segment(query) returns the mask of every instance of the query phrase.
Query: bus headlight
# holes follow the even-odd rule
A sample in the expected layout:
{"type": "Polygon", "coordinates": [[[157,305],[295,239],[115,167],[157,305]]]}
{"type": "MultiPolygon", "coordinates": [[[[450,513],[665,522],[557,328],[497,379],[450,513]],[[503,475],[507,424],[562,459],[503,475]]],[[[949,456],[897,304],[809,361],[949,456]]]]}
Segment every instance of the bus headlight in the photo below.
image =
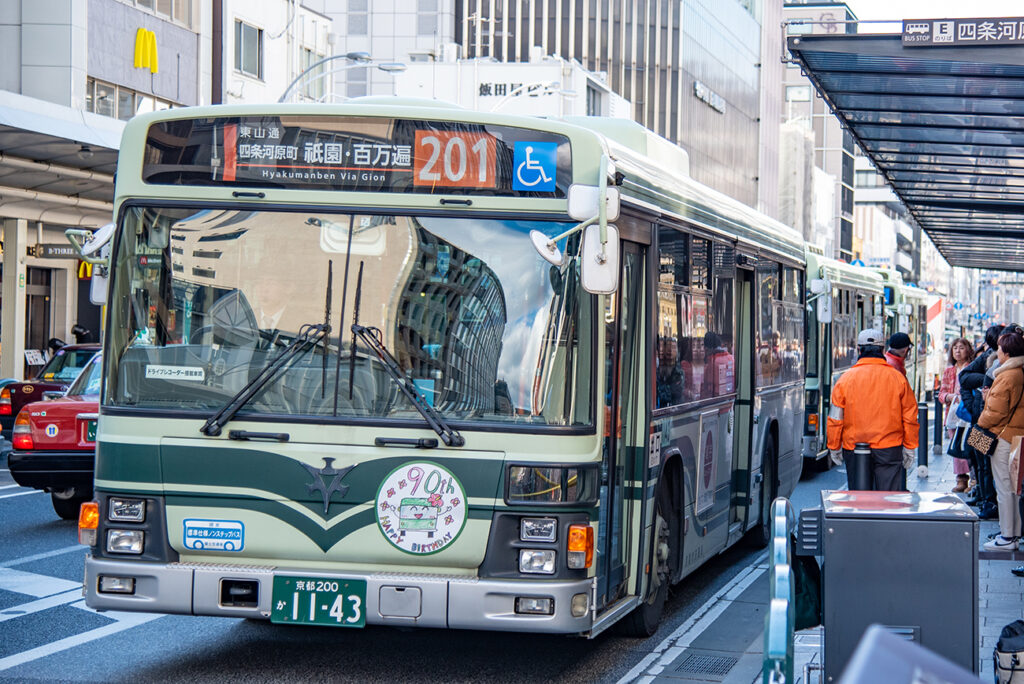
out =
{"type": "Polygon", "coordinates": [[[545,464],[535,465],[509,465],[507,470],[506,493],[506,501],[510,504],[522,504],[541,505],[591,503],[597,500],[598,471],[596,467],[560,466],[552,466],[545,464]]]}
{"type": "Polygon", "coordinates": [[[552,542],[556,541],[557,528],[557,519],[553,518],[522,518],[520,526],[520,538],[522,541],[539,542],[552,542]]]}
{"type": "Polygon", "coordinates": [[[538,574],[554,574],[555,568],[556,552],[553,550],[540,550],[522,549],[519,553],[519,570],[521,573],[538,574]]]}
{"type": "Polygon", "coordinates": [[[144,532],[141,530],[125,530],[109,529],[107,533],[106,551],[109,553],[126,554],[142,554],[144,543],[144,532]]]}
{"type": "Polygon", "coordinates": [[[108,520],[118,522],[144,522],[145,518],[145,499],[135,499],[111,497],[108,501],[108,520]]]}

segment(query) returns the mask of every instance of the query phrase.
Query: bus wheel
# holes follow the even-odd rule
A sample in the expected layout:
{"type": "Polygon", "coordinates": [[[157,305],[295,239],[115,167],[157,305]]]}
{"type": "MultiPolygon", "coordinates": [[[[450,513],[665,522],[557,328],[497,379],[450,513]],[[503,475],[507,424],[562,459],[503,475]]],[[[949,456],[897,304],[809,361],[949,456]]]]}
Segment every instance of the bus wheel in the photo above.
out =
{"type": "Polygon", "coordinates": [[[777,495],[778,487],[776,448],[773,436],[768,436],[765,441],[762,457],[760,493],[760,505],[758,525],[752,530],[752,543],[757,548],[762,548],[768,545],[771,539],[771,505],[777,495]]]}
{"type": "Polygon", "coordinates": [[[668,486],[662,485],[656,498],[656,505],[653,567],[650,574],[650,583],[647,599],[622,620],[619,626],[620,633],[627,636],[645,638],[652,636],[657,630],[668,595],[668,590],[675,572],[676,551],[673,547],[677,538],[677,516],[672,505],[672,498],[668,486]]]}

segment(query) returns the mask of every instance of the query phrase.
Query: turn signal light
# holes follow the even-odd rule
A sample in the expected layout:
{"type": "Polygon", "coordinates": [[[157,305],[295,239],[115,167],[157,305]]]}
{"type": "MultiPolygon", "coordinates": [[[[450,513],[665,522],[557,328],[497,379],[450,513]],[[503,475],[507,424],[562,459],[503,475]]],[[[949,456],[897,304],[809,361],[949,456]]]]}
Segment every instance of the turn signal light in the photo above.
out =
{"type": "Polygon", "coordinates": [[[808,413],[807,416],[807,422],[809,427],[813,428],[817,428],[818,424],[818,414],[814,413],[808,413]]]}
{"type": "Polygon", "coordinates": [[[568,567],[572,569],[582,569],[590,567],[593,559],[594,543],[593,527],[589,525],[570,525],[568,530],[567,557],[568,567]]]}
{"type": "Polygon", "coordinates": [[[12,407],[10,390],[7,388],[3,388],[0,392],[0,415],[12,415],[12,407]]]}
{"type": "Polygon", "coordinates": [[[81,504],[78,523],[78,533],[79,543],[83,545],[92,546],[96,545],[97,532],[99,521],[99,512],[98,503],[94,501],[91,501],[81,504]]]}
{"type": "Polygon", "coordinates": [[[25,411],[21,411],[17,417],[12,432],[12,444],[14,449],[19,450],[32,450],[34,447],[31,431],[31,423],[28,415],[25,411]]]}

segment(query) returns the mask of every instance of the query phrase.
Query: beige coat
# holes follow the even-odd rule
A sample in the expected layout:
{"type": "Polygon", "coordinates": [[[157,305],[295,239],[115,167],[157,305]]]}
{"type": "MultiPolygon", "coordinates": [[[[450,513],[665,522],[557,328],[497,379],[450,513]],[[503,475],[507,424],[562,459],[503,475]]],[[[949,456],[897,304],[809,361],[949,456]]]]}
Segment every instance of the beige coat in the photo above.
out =
{"type": "Polygon", "coordinates": [[[1024,392],[1024,357],[1010,357],[994,371],[995,379],[987,394],[983,411],[978,422],[979,426],[989,430],[1005,441],[1012,443],[1014,437],[1024,436],[1024,402],[1021,397],[1024,392]]]}

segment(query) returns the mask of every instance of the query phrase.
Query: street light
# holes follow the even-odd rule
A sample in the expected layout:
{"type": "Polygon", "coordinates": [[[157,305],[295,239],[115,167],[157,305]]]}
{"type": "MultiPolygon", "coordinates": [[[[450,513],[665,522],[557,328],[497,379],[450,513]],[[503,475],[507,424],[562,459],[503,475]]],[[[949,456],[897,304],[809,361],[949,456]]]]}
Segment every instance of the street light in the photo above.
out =
{"type": "Polygon", "coordinates": [[[373,66],[385,72],[401,72],[407,68],[405,64],[394,62],[378,63],[373,60],[367,52],[350,52],[342,55],[334,55],[321,59],[305,68],[286,88],[278,100],[279,103],[287,102],[295,86],[301,83],[312,71],[329,62],[344,59],[352,61],[352,63],[317,74],[315,78],[319,79],[339,71],[362,67],[373,66]]]}

